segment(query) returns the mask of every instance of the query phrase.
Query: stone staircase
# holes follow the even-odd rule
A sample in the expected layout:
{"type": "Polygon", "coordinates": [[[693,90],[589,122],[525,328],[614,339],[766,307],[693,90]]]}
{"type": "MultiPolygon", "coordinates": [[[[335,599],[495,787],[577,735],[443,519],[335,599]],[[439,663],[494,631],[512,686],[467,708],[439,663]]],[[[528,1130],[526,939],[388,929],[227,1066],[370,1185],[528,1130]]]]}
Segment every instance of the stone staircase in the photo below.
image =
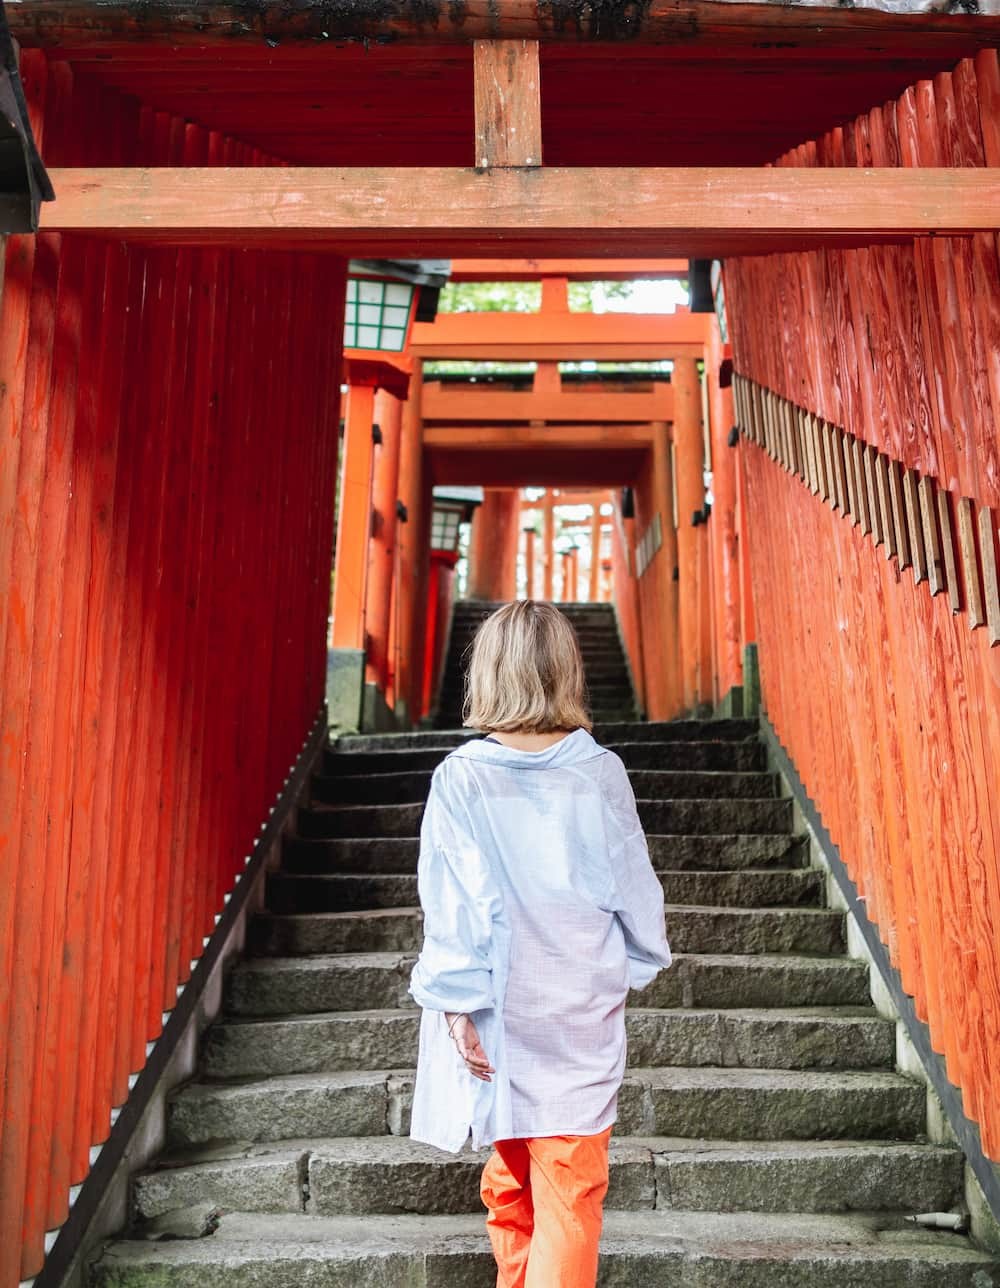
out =
{"type": "MultiPolygon", "coordinates": [[[[997,1288],[1000,1270],[963,1235],[919,1230],[903,1222],[905,1213],[957,1208],[961,1201],[962,1154],[925,1139],[925,1087],[894,1069],[894,1030],[870,1005],[865,965],[844,955],[844,916],[824,906],[822,874],[811,867],[750,721],[599,724],[594,736],[620,753],[631,772],[654,863],[661,874],[675,964],[634,1000],[628,1016],[629,1058],[612,1149],[600,1284],[638,1288],[997,1288]]],[[[267,910],[251,923],[247,956],[228,976],[223,1017],[205,1034],[199,1077],[172,1094],[168,1115],[168,1153],[133,1183],[134,1228],[104,1248],[90,1274],[100,1288],[492,1288],[495,1281],[477,1189],[483,1155],[441,1153],[406,1137],[419,1016],[405,991],[421,935],[415,877],[418,825],[432,767],[465,733],[346,737],[328,751],[267,890],[267,910]],[[220,1209],[214,1234],[154,1242],[147,1236],[199,1206],[220,1209]]]]}
{"type": "MultiPolygon", "coordinates": [[[[634,721],[638,714],[612,604],[581,602],[556,604],[573,624],[582,652],[592,718],[598,721],[634,721]]],[[[448,648],[434,723],[439,729],[456,729],[461,726],[464,679],[468,651],[476,630],[483,619],[500,606],[500,601],[458,600],[454,607],[448,648]]]]}

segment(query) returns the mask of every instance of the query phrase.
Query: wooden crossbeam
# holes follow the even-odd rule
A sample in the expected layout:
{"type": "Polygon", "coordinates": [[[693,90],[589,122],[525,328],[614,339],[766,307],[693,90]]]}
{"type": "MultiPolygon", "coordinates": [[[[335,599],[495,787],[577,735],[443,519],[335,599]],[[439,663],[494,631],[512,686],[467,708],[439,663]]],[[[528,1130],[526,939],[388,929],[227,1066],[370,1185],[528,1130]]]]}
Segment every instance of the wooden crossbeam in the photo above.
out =
{"type": "Polygon", "coordinates": [[[685,356],[701,357],[709,335],[709,316],[678,309],[674,314],[566,313],[558,315],[492,312],[439,314],[433,323],[415,323],[410,344],[415,357],[426,359],[521,361],[624,360],[647,361],[685,356]]]}
{"type": "Polygon", "coordinates": [[[452,254],[478,246],[518,258],[556,245],[564,252],[594,255],[738,253],[820,245],[855,244],[927,233],[962,233],[1000,228],[1000,170],[988,168],[893,169],[775,168],[470,169],[370,168],[132,168],[52,169],[57,200],[42,207],[42,229],[109,233],[177,242],[296,245],[321,243],[342,252],[412,257],[436,251],[452,254]]]}
{"type": "Polygon", "coordinates": [[[476,167],[529,167],[542,165],[539,49],[537,41],[515,40],[479,40],[474,43],[475,163],[476,167]]]}
{"type": "Polygon", "coordinates": [[[910,12],[881,8],[879,0],[854,0],[852,6],[818,5],[812,0],[769,0],[763,3],[741,3],[736,0],[649,0],[641,6],[594,5],[586,0],[569,0],[556,8],[533,0],[465,0],[460,4],[360,3],[333,7],[328,0],[259,0],[250,7],[241,0],[57,0],[20,0],[8,7],[7,19],[13,36],[24,45],[53,47],[98,45],[110,41],[158,41],[180,47],[243,49],[257,47],[266,40],[282,46],[304,42],[320,44],[344,40],[390,40],[428,45],[467,44],[482,38],[527,39],[566,43],[625,41],[644,44],[679,44],[711,50],[768,39],[789,47],[884,49],[962,54],[977,42],[992,43],[998,39],[997,19],[990,15],[931,11],[929,4],[909,0],[910,12]]]}
{"type": "Polygon", "coordinates": [[[481,259],[452,260],[450,281],[459,282],[530,281],[549,276],[560,277],[575,281],[648,279],[686,279],[689,272],[688,259],[603,260],[597,259],[529,259],[521,260],[481,259]]]}
{"type": "Polygon", "coordinates": [[[428,382],[423,387],[421,406],[425,421],[470,423],[491,421],[506,424],[535,421],[579,423],[583,417],[606,423],[646,423],[656,420],[671,420],[673,413],[673,391],[667,383],[653,393],[643,392],[610,393],[569,390],[556,394],[527,391],[498,391],[478,385],[458,389],[428,382]]]}
{"type": "Polygon", "coordinates": [[[522,450],[558,448],[570,452],[603,447],[644,449],[653,443],[653,429],[647,425],[598,425],[514,426],[466,426],[426,427],[423,432],[424,447],[470,452],[516,449],[522,450]]]}

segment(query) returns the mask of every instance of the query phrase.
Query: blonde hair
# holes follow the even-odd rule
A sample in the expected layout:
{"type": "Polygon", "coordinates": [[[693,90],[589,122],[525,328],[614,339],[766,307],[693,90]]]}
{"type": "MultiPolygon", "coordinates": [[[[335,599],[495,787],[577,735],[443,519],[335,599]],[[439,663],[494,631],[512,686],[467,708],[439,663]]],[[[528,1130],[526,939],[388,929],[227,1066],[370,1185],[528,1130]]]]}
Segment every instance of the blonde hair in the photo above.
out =
{"type": "Polygon", "coordinates": [[[586,709],[586,688],[581,654],[576,634],[567,617],[549,602],[530,600],[513,601],[500,607],[482,622],[473,640],[463,708],[463,725],[483,730],[506,732],[545,732],[582,727],[589,731],[593,726],[586,709]]]}

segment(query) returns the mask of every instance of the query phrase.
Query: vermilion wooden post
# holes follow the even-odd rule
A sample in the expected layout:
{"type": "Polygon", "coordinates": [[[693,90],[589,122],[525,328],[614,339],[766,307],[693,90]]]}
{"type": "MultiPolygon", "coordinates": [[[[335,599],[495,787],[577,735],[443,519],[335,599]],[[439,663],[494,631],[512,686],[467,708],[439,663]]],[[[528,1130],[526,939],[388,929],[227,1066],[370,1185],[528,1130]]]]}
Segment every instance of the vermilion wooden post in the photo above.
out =
{"type": "Polygon", "coordinates": [[[524,559],[526,590],[526,598],[531,599],[535,597],[535,549],[537,536],[534,528],[529,527],[524,529],[524,559]]]}
{"type": "Polygon", "coordinates": [[[679,598],[680,651],[683,708],[691,711],[701,696],[703,680],[700,663],[699,541],[700,529],[692,525],[692,514],[704,506],[703,449],[700,419],[699,381],[693,358],[675,359],[672,381],[675,397],[673,432],[677,473],[679,598]]]}
{"type": "Polygon", "coordinates": [[[547,488],[542,500],[543,516],[543,596],[545,600],[552,601],[554,593],[554,562],[555,558],[554,541],[555,517],[554,512],[555,498],[552,488],[547,488]]]}
{"type": "MultiPolygon", "coordinates": [[[[29,801],[29,773],[26,751],[28,732],[35,722],[41,684],[37,679],[33,689],[35,620],[38,609],[35,579],[36,541],[40,540],[42,486],[46,468],[51,365],[59,271],[59,237],[37,238],[25,376],[24,416],[21,425],[16,505],[21,520],[13,536],[11,580],[16,631],[8,631],[3,677],[4,707],[3,750],[9,771],[0,777],[0,836],[6,839],[9,875],[17,911],[13,936],[5,951],[11,969],[6,978],[19,981],[11,992],[9,1025],[6,1041],[6,1117],[0,1151],[0,1230],[21,1232],[24,1212],[29,1123],[21,1108],[30,1103],[34,1054],[40,1038],[35,1025],[39,983],[37,954],[40,934],[40,888],[33,878],[40,821],[30,822],[30,810],[37,807],[37,785],[29,801]]],[[[12,1283],[37,1269],[37,1261],[29,1254],[22,1263],[17,1237],[0,1244],[0,1274],[12,1283]]]]}
{"type": "Polygon", "coordinates": [[[107,249],[105,262],[106,284],[102,305],[104,315],[96,380],[94,466],[89,607],[84,660],[85,685],[79,748],[80,764],[75,792],[73,846],[91,861],[87,892],[85,949],[80,964],[83,988],[78,1039],[82,1062],[75,1094],[76,1111],[71,1184],[80,1183],[89,1166],[89,1148],[95,1137],[95,1075],[98,1067],[97,1036],[101,1032],[104,937],[102,931],[108,912],[109,855],[106,848],[111,749],[118,716],[117,665],[120,628],[117,614],[120,598],[112,577],[116,546],[128,518],[115,507],[120,498],[119,471],[125,467],[118,436],[128,316],[129,254],[121,244],[107,249]]]}
{"type": "Polygon", "coordinates": [[[422,663],[417,660],[417,652],[423,644],[418,628],[419,608],[417,575],[420,555],[419,538],[423,454],[421,406],[423,382],[422,363],[417,360],[411,376],[407,400],[402,409],[401,438],[398,490],[399,498],[406,510],[407,520],[398,524],[399,570],[396,604],[397,623],[394,666],[399,697],[398,702],[403,704],[402,714],[412,723],[419,703],[423,676],[422,663]]]}
{"type": "Polygon", "coordinates": [[[77,950],[91,928],[84,915],[92,858],[89,848],[79,844],[79,831],[89,834],[89,801],[83,798],[75,809],[76,780],[88,771],[82,753],[87,739],[81,723],[85,678],[83,668],[91,570],[91,507],[96,449],[96,409],[94,371],[99,358],[106,267],[104,247],[84,242],[66,248],[77,262],[77,289],[67,295],[68,333],[55,361],[76,402],[71,412],[74,425],[67,501],[66,582],[59,642],[56,710],[66,732],[54,741],[51,799],[55,806],[50,843],[50,873],[59,864],[64,875],[55,901],[51,948],[42,952],[53,964],[49,971],[52,994],[47,1030],[50,1034],[52,1068],[36,1068],[36,1077],[51,1084],[51,1121],[39,1114],[33,1124],[36,1134],[29,1147],[32,1158],[49,1160],[43,1224],[47,1230],[60,1226],[68,1211],[75,1123],[65,1106],[74,1104],[80,1057],[79,1041],[83,954],[77,950]],[[55,848],[61,832],[61,856],[55,848]]]}
{"type": "Polygon", "coordinates": [[[364,648],[364,620],[365,592],[371,513],[374,390],[354,385],[348,394],[344,440],[340,511],[337,537],[333,610],[333,642],[335,647],[364,648]]]}
{"type": "Polygon", "coordinates": [[[723,357],[717,322],[712,328],[706,367],[710,398],[710,423],[712,447],[712,481],[713,503],[709,525],[714,557],[715,617],[715,650],[720,692],[724,696],[732,687],[741,684],[739,555],[736,506],[736,449],[728,444],[728,436],[735,422],[731,387],[721,388],[719,381],[719,368],[723,357]]]}
{"type": "Polygon", "coordinates": [[[601,508],[599,504],[594,504],[591,525],[591,553],[589,574],[588,597],[591,602],[597,602],[601,596],[599,590],[601,538],[601,508]]]}
{"type": "MultiPolygon", "coordinates": [[[[677,533],[674,523],[672,458],[669,427],[663,422],[653,423],[653,449],[647,467],[653,507],[650,519],[658,513],[660,517],[661,547],[636,583],[637,603],[645,609],[639,615],[644,676],[644,699],[649,719],[668,719],[680,713],[682,707],[678,591],[674,570],[677,565],[677,533]]],[[[633,552],[640,536],[634,520],[629,520],[633,552]]]]}
{"type": "MultiPolygon", "coordinates": [[[[0,402],[0,681],[0,811],[0,852],[6,875],[0,886],[0,979],[13,980],[14,928],[18,918],[17,878],[20,864],[17,824],[23,731],[23,703],[27,693],[8,688],[7,656],[11,651],[19,664],[13,674],[24,676],[21,666],[26,658],[27,639],[8,640],[8,628],[30,603],[25,597],[28,587],[15,581],[17,499],[24,496],[19,481],[21,434],[25,403],[26,355],[33,309],[32,295],[36,238],[24,236],[7,238],[0,322],[0,381],[4,392],[0,402]]],[[[24,51],[20,68],[37,138],[44,123],[38,104],[44,97],[46,62],[41,51],[24,51]]],[[[0,988],[0,1045],[10,1053],[14,1036],[12,1012],[13,988],[0,988]]],[[[18,1248],[0,1249],[0,1278],[13,1278],[17,1269],[18,1248]]],[[[0,1076],[0,1130],[7,1119],[7,1079],[0,1076]]],[[[4,1161],[4,1148],[0,1142],[0,1187],[9,1179],[14,1163],[4,1161]]],[[[17,1229],[1,1224],[12,1212],[15,1195],[9,1192],[7,1207],[0,1201],[0,1228],[17,1229]]]]}
{"type": "Polygon", "coordinates": [[[366,627],[369,647],[366,662],[366,679],[377,686],[384,697],[389,678],[390,640],[389,628],[394,567],[396,558],[396,504],[398,492],[402,421],[402,405],[398,398],[380,389],[375,398],[373,415],[381,430],[381,446],[377,449],[374,474],[372,528],[366,596],[366,627]]]}

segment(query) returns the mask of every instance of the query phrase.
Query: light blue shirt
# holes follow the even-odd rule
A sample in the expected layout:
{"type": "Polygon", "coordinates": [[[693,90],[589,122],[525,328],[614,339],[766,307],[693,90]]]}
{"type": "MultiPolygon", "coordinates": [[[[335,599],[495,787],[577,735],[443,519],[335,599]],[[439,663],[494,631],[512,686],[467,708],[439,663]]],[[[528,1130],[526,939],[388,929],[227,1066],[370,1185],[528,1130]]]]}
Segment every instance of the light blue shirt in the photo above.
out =
{"type": "Polygon", "coordinates": [[[476,1150],[503,1138],[598,1133],[615,1120],[626,1055],[624,1014],[627,991],[644,988],[672,959],[665,929],[663,889],[652,867],[631,784],[621,758],[581,727],[541,752],[521,751],[481,738],[455,748],[435,769],[421,827],[418,885],[424,916],[424,943],[411,975],[410,992],[422,1009],[411,1137],[456,1152],[470,1137],[476,1150]],[[470,1012],[495,1072],[487,1083],[470,1075],[447,1032],[444,1012],[470,1012]]]}

